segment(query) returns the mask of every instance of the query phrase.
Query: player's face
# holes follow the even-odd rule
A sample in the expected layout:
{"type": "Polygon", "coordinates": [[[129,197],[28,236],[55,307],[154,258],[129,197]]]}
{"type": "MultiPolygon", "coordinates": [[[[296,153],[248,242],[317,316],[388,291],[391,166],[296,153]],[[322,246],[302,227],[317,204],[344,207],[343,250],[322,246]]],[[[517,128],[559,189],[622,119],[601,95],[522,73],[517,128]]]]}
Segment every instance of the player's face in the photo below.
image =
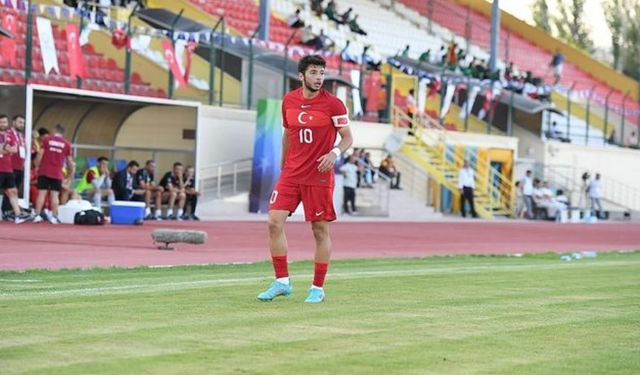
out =
{"type": "Polygon", "coordinates": [[[139,168],[139,167],[134,165],[130,167],[130,173],[132,174],[136,174],[138,172],[139,168]]]}
{"type": "Polygon", "coordinates": [[[0,121],[0,131],[4,131],[8,128],[9,124],[9,122],[7,118],[1,118],[0,121]]]}
{"type": "Polygon", "coordinates": [[[319,91],[322,87],[324,81],[325,73],[325,68],[320,66],[310,65],[304,73],[300,73],[299,75],[303,85],[306,89],[310,91],[315,92],[319,91]]]}
{"type": "Polygon", "coordinates": [[[24,131],[25,121],[23,118],[20,117],[13,121],[13,124],[14,128],[20,131],[24,131]]]}

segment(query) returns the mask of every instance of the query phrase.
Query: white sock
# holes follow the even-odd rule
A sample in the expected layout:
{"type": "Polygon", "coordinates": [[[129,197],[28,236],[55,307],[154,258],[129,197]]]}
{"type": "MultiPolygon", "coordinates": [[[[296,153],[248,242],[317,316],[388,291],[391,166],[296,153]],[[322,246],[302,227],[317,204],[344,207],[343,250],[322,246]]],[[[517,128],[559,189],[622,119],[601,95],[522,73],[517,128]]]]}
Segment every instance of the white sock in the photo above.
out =
{"type": "Polygon", "coordinates": [[[183,216],[183,209],[178,209],[178,214],[179,218],[181,216],[183,216]]]}
{"type": "Polygon", "coordinates": [[[161,215],[161,209],[160,211],[159,209],[155,211],[155,216],[160,217],[161,215]]]}
{"type": "Polygon", "coordinates": [[[169,209],[167,213],[168,216],[173,216],[175,211],[174,209],[169,209]]]}
{"type": "Polygon", "coordinates": [[[312,289],[316,289],[323,290],[323,288],[322,287],[318,287],[314,285],[311,286],[312,289]]]}
{"type": "Polygon", "coordinates": [[[276,281],[283,284],[289,285],[290,281],[289,277],[284,277],[282,278],[277,278],[276,281]]]}
{"type": "Polygon", "coordinates": [[[147,216],[151,214],[151,210],[148,206],[146,209],[145,207],[145,216],[147,216]]]}

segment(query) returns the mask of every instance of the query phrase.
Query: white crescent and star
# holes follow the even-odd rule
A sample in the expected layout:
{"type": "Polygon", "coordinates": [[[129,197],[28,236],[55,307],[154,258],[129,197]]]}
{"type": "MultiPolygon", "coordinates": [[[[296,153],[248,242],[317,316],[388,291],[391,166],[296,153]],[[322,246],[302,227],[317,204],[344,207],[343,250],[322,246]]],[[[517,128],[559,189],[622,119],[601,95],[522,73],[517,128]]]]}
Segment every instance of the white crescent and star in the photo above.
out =
{"type": "Polygon", "coordinates": [[[298,115],[297,119],[300,124],[303,125],[307,124],[307,122],[309,122],[304,120],[304,116],[306,115],[308,116],[308,120],[313,120],[313,116],[309,115],[307,112],[303,111],[298,115]]]}

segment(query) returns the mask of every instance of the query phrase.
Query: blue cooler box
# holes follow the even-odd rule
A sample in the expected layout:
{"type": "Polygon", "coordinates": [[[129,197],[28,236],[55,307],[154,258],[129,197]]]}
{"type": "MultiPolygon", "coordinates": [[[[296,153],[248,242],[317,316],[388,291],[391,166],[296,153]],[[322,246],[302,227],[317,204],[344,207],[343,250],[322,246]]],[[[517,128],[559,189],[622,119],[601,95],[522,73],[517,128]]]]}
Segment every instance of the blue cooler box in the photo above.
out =
{"type": "Polygon", "coordinates": [[[134,225],[138,222],[142,222],[144,220],[145,202],[118,201],[114,201],[110,208],[111,220],[111,224],[130,225],[134,225]]]}

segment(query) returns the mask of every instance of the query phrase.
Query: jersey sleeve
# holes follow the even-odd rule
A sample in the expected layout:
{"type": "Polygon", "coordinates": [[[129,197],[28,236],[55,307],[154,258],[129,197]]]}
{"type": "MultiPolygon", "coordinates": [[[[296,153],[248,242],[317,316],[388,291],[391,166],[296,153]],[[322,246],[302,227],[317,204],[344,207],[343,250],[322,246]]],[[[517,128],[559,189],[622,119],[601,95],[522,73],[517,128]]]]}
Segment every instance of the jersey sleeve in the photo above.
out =
{"type": "Polygon", "coordinates": [[[286,109],[285,105],[287,100],[286,97],[282,102],[281,110],[282,114],[282,126],[287,129],[289,128],[289,125],[287,121],[286,114],[286,109]]]}
{"type": "Polygon", "coordinates": [[[338,128],[345,127],[349,125],[348,111],[345,105],[340,99],[336,97],[333,101],[332,106],[332,114],[331,118],[334,126],[338,128]]]}

